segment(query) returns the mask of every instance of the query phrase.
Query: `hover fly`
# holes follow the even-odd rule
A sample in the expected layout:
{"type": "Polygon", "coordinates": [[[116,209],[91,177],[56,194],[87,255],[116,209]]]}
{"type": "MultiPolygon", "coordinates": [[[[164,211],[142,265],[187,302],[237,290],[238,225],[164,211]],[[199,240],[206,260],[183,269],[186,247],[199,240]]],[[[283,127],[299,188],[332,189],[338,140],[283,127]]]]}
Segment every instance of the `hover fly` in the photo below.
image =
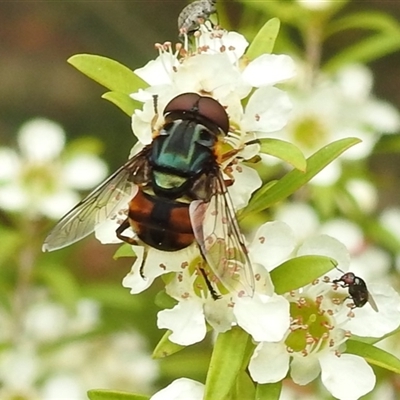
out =
{"type": "Polygon", "coordinates": [[[340,286],[344,288],[348,288],[349,296],[353,301],[355,307],[362,307],[368,302],[375,311],[378,312],[378,308],[372,296],[369,292],[366,285],[365,281],[361,278],[356,276],[354,273],[350,272],[345,273],[341,271],[343,274],[340,278],[332,281],[335,284],[340,284],[340,286]]]}
{"type": "Polygon", "coordinates": [[[188,4],[181,12],[178,17],[178,27],[181,34],[188,34],[192,33],[198,29],[200,24],[205,21],[209,20],[210,16],[217,13],[216,4],[216,0],[197,0],[192,3],[188,4]]]}
{"type": "MultiPolygon", "coordinates": [[[[130,244],[144,244],[159,250],[170,252],[177,251],[197,242],[204,262],[208,264],[216,282],[220,282],[227,288],[252,296],[254,288],[254,278],[243,236],[236,221],[234,208],[228,192],[220,164],[224,159],[221,146],[229,130],[229,119],[223,106],[213,98],[193,93],[184,93],[172,99],[165,107],[163,127],[154,133],[152,142],[135,155],[61,219],[45,240],[43,250],[51,251],[65,247],[89,235],[104,221],[121,215],[121,209],[129,208],[116,232],[116,237],[130,244]],[[131,227],[136,237],[131,238],[124,232],[131,227]]],[[[202,266],[201,272],[213,297],[219,298],[202,266]]]]}

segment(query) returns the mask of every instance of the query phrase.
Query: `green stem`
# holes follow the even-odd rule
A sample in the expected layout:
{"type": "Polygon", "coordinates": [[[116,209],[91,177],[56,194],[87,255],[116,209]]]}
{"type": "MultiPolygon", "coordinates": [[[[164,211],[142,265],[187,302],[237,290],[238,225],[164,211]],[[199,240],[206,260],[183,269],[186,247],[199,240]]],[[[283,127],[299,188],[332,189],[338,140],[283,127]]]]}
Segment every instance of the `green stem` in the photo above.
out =
{"type": "Polygon", "coordinates": [[[234,389],[239,372],[244,369],[247,364],[249,350],[250,336],[239,327],[235,327],[227,332],[219,334],[214,347],[206,380],[204,400],[228,400],[230,395],[234,389]]]}

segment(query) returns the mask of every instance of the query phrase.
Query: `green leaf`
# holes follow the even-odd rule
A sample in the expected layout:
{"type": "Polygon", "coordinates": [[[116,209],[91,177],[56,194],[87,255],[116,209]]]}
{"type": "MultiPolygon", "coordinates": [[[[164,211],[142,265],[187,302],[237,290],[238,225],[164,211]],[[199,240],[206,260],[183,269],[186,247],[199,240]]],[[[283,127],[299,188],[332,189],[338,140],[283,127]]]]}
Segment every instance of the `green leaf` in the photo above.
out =
{"type": "Polygon", "coordinates": [[[400,153],[400,136],[399,134],[391,135],[393,134],[382,135],[378,142],[375,146],[373,152],[379,154],[396,153],[400,153]]]}
{"type": "Polygon", "coordinates": [[[303,172],[305,172],[307,166],[307,162],[302,152],[296,146],[289,142],[277,139],[269,138],[264,138],[259,140],[261,145],[260,152],[271,155],[291,164],[295,168],[303,172]]]}
{"type": "Polygon", "coordinates": [[[243,360],[246,356],[247,344],[251,337],[239,327],[235,327],[226,332],[218,334],[211,359],[206,380],[204,400],[225,400],[233,389],[239,372],[242,368],[243,360]]]}
{"type": "Polygon", "coordinates": [[[119,108],[129,116],[133,115],[135,109],[141,109],[143,104],[139,102],[131,98],[131,97],[124,93],[114,91],[112,92],[108,92],[104,93],[101,97],[109,101],[115,105],[119,108]]]}
{"type": "Polygon", "coordinates": [[[280,26],[280,22],[278,18],[272,18],[264,24],[264,25],[259,31],[247,50],[246,55],[250,60],[253,60],[259,56],[263,54],[270,54],[272,51],[277,37],[279,32],[280,26]]]}
{"type": "Polygon", "coordinates": [[[398,237],[391,230],[387,229],[383,222],[368,218],[364,224],[364,228],[366,233],[373,241],[396,255],[400,247],[400,241],[398,237]]]}
{"type": "Polygon", "coordinates": [[[352,63],[366,63],[381,58],[386,55],[396,52],[400,49],[400,35],[395,36],[387,34],[377,34],[346,48],[328,61],[323,67],[324,71],[332,72],[337,70],[344,65],[352,63]]]}
{"type": "Polygon", "coordinates": [[[148,85],[131,70],[118,62],[102,56],[87,54],[79,54],[73,56],[68,59],[68,62],[80,71],[89,77],[112,91],[128,94],[128,95],[139,90],[138,89],[147,87],[148,85]]]}
{"type": "Polygon", "coordinates": [[[285,199],[309,181],[319,172],[346,150],[361,141],[356,138],[346,138],[334,142],[324,147],[307,159],[307,167],[304,173],[298,170],[292,170],[284,176],[272,186],[266,185],[259,189],[253,196],[248,205],[239,215],[241,219],[250,213],[263,211],[274,204],[285,199]]]}
{"type": "Polygon", "coordinates": [[[91,400],[149,400],[150,396],[139,395],[125,392],[113,391],[99,389],[95,389],[93,390],[89,390],[87,394],[88,394],[88,398],[91,400]]]}
{"type": "Polygon", "coordinates": [[[154,301],[156,305],[156,306],[162,309],[171,308],[178,304],[178,301],[173,298],[166,293],[165,289],[160,291],[156,294],[156,296],[154,301]]]}
{"type": "Polygon", "coordinates": [[[383,368],[396,373],[400,375],[400,360],[396,357],[386,351],[376,347],[370,344],[360,342],[353,340],[348,340],[346,343],[346,353],[357,355],[363,357],[369,363],[383,368]]]}
{"type": "Polygon", "coordinates": [[[255,397],[255,390],[254,383],[246,371],[242,370],[244,371],[239,371],[236,381],[236,383],[232,393],[231,394],[232,399],[248,400],[253,400],[255,397]]]}
{"type": "Polygon", "coordinates": [[[170,341],[169,338],[172,332],[168,330],[161,339],[160,341],[157,345],[153,352],[152,357],[156,359],[159,359],[167,357],[184,349],[185,347],[186,346],[179,345],[170,341]]]}
{"type": "Polygon", "coordinates": [[[282,388],[282,382],[275,382],[277,383],[263,384],[258,384],[256,390],[255,400],[279,400],[282,388]]]}
{"type": "Polygon", "coordinates": [[[359,342],[367,343],[368,344],[373,345],[383,340],[399,333],[400,333],[400,325],[399,327],[392,331],[380,337],[363,337],[352,334],[352,340],[359,342]]]}
{"type": "Polygon", "coordinates": [[[136,257],[136,255],[134,251],[133,250],[132,246],[127,243],[125,243],[121,245],[114,254],[113,257],[114,260],[116,260],[123,257],[136,257]]]}
{"type": "Polygon", "coordinates": [[[308,255],[304,256],[300,256],[289,260],[281,264],[270,272],[271,279],[275,287],[275,292],[278,294],[283,294],[304,286],[325,274],[337,265],[337,262],[330,257],[314,255],[308,255]]]}
{"type": "Polygon", "coordinates": [[[375,10],[373,11],[369,11],[353,13],[331,22],[327,29],[327,36],[350,29],[364,29],[390,33],[395,34],[400,32],[400,26],[397,20],[386,13],[380,13],[375,10]]]}

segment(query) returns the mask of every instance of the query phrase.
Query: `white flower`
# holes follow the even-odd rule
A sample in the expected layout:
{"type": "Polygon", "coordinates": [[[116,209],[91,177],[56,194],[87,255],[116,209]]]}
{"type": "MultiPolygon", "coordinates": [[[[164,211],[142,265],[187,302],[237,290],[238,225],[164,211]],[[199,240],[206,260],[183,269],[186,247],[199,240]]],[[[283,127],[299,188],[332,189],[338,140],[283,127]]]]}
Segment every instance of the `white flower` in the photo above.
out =
{"type": "Polygon", "coordinates": [[[25,310],[17,338],[15,332],[7,327],[16,321],[0,306],[0,312],[2,327],[1,344],[5,347],[0,354],[0,378],[1,384],[0,395],[1,399],[27,398],[34,400],[83,400],[87,398],[86,391],[95,387],[107,387],[129,391],[149,391],[158,373],[157,365],[148,352],[146,339],[133,330],[101,335],[96,331],[100,320],[98,303],[92,300],[82,299],[78,302],[74,313],[57,303],[50,302],[45,292],[33,290],[30,303],[25,310]],[[8,347],[8,343],[13,343],[13,348],[8,347]],[[46,351],[42,352],[45,344],[46,351]]]}
{"type": "Polygon", "coordinates": [[[297,0],[298,3],[305,8],[314,11],[324,10],[330,7],[331,5],[331,0],[297,0]]]}
{"type": "Polygon", "coordinates": [[[174,381],[169,385],[152,396],[149,400],[202,400],[204,393],[204,385],[199,382],[186,378],[181,378],[174,381]]]}
{"type": "MultiPolygon", "coordinates": [[[[335,398],[346,400],[358,398],[372,390],[375,384],[375,376],[372,369],[362,357],[343,353],[343,345],[352,334],[369,337],[380,337],[396,329],[400,322],[399,295],[387,285],[368,285],[368,290],[378,306],[379,313],[367,304],[361,308],[354,308],[349,311],[348,288],[339,288],[332,284],[332,279],[340,278],[341,273],[334,269],[329,274],[331,280],[316,281],[300,289],[291,292],[286,296],[290,303],[291,324],[284,338],[278,341],[261,341],[255,350],[249,365],[249,370],[252,377],[257,383],[269,383],[281,381],[289,372],[294,382],[300,385],[305,385],[321,375],[322,382],[335,398]]],[[[286,223],[279,221],[267,223],[260,227],[250,248],[251,256],[270,271],[279,264],[295,255],[325,255],[337,260],[340,269],[347,271],[350,264],[350,257],[344,245],[330,236],[322,235],[299,239],[286,223]]]]}
{"type": "Polygon", "coordinates": [[[254,132],[265,134],[282,129],[285,125],[292,106],[285,92],[272,86],[291,78],[295,75],[295,65],[291,58],[285,55],[276,55],[264,54],[243,67],[239,61],[248,43],[242,35],[234,32],[216,31],[211,32],[203,31],[196,50],[192,53],[186,51],[181,57],[179,50],[173,54],[171,44],[159,45],[160,56],[154,61],[150,61],[145,67],[133,71],[152,86],[131,95],[135,99],[144,102],[143,110],[136,110],[132,118],[132,127],[135,134],[143,145],[151,142],[152,128],[158,127],[163,123],[162,112],[168,102],[179,94],[187,92],[195,92],[213,97],[225,107],[236,136],[236,148],[241,149],[244,145],[247,133],[254,132]],[[255,89],[249,100],[244,111],[240,101],[248,96],[252,88],[255,89]],[[152,97],[157,94],[158,119],[154,122],[154,101],[152,97]]]}
{"type": "Polygon", "coordinates": [[[79,201],[79,196],[76,190],[88,190],[106,177],[107,168],[103,161],[89,154],[82,153],[63,162],[60,160],[65,142],[65,135],[63,129],[56,123],[43,119],[37,118],[26,123],[22,126],[18,134],[18,141],[20,154],[8,148],[0,148],[0,163],[2,167],[0,174],[0,208],[11,211],[24,211],[29,218],[37,218],[40,214],[52,218],[59,218],[79,201]]]}
{"type": "Polygon", "coordinates": [[[284,340],[272,343],[268,342],[259,343],[250,361],[249,368],[250,374],[257,383],[271,383],[281,381],[289,373],[293,381],[300,385],[305,385],[317,378],[321,374],[322,382],[332,395],[342,400],[357,399],[372,390],[375,384],[375,376],[372,369],[362,357],[341,353],[340,349],[342,344],[346,341],[349,334],[340,323],[335,321],[335,305],[329,300],[327,282],[307,286],[301,291],[290,293],[292,323],[284,340]],[[344,375],[353,377],[351,379],[342,379],[344,375]]]}
{"type": "MultiPolygon", "coordinates": [[[[294,106],[289,123],[281,132],[275,134],[278,138],[288,140],[296,145],[308,156],[330,142],[348,137],[357,137],[363,141],[349,149],[341,155],[341,160],[359,160],[367,157],[382,134],[388,134],[398,132],[400,128],[400,114],[393,106],[375,98],[371,93],[372,83],[372,74],[365,66],[357,65],[351,65],[339,70],[335,76],[330,77],[321,75],[316,78],[314,86],[310,88],[303,84],[299,78],[298,87],[293,89],[290,93],[294,106]]],[[[341,162],[334,161],[311,181],[316,185],[332,185],[341,175],[341,162]]]]}
{"type": "Polygon", "coordinates": [[[257,341],[263,340],[276,341],[281,339],[289,326],[289,304],[284,298],[273,293],[273,288],[266,271],[259,270],[256,286],[256,292],[253,297],[243,296],[236,293],[222,294],[220,298],[216,300],[211,297],[202,281],[202,277],[185,269],[166,285],[166,290],[169,295],[178,301],[177,305],[171,309],[163,310],[158,313],[158,327],[173,331],[169,338],[173,342],[183,345],[189,345],[203,340],[206,333],[206,321],[210,324],[215,331],[220,333],[225,332],[233,326],[238,325],[250,334],[257,341]]]}

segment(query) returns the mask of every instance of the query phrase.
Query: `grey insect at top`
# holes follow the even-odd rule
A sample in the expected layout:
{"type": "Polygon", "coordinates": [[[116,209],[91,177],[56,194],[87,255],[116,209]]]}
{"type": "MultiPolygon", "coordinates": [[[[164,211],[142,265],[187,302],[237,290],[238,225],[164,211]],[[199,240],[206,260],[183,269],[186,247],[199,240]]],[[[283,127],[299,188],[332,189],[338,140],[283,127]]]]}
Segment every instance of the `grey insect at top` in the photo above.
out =
{"type": "Polygon", "coordinates": [[[181,34],[190,33],[196,31],[199,27],[203,20],[208,20],[211,15],[217,13],[216,4],[216,0],[197,0],[192,3],[187,5],[181,12],[178,17],[178,27],[181,34]]]}

